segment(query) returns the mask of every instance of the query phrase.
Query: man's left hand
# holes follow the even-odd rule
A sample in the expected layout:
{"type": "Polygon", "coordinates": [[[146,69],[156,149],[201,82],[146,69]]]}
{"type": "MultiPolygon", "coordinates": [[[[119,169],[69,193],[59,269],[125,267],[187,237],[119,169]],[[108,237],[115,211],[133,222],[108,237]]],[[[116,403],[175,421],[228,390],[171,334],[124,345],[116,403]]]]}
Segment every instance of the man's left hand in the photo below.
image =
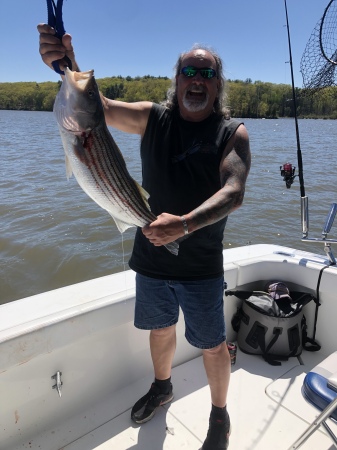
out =
{"type": "Polygon", "coordinates": [[[165,245],[176,240],[184,235],[184,229],[182,221],[179,215],[178,216],[166,213],[161,213],[157,218],[157,219],[150,224],[143,227],[142,230],[143,234],[147,237],[152,244],[156,246],[160,246],[165,245]]]}

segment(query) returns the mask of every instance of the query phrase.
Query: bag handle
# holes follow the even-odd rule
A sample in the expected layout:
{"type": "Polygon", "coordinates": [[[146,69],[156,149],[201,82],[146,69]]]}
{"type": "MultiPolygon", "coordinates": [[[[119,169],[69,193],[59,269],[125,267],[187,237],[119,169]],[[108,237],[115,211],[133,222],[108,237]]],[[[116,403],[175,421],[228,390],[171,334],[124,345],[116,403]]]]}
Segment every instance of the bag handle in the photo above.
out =
{"type": "Polygon", "coordinates": [[[276,366],[282,365],[280,361],[285,361],[289,359],[286,355],[285,357],[277,355],[277,357],[269,353],[271,349],[277,341],[282,332],[282,328],[274,327],[273,332],[274,335],[267,346],[267,348],[265,344],[265,334],[263,333],[263,329],[259,327],[257,333],[258,343],[262,351],[262,355],[265,361],[271,365],[276,366]]]}
{"type": "Polygon", "coordinates": [[[305,316],[303,316],[301,324],[302,332],[302,344],[304,349],[311,352],[315,352],[320,350],[321,349],[321,345],[320,345],[316,342],[314,338],[309,338],[307,334],[307,325],[305,316]]]}

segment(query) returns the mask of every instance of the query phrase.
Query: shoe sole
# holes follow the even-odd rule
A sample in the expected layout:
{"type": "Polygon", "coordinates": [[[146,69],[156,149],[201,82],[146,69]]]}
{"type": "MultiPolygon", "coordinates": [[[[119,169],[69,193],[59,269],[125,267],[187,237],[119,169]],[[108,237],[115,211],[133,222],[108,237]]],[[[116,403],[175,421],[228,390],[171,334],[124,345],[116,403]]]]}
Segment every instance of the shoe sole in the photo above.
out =
{"type": "Polygon", "coordinates": [[[167,400],[163,402],[161,402],[159,406],[155,408],[151,414],[145,418],[141,420],[140,419],[132,418],[133,421],[138,424],[142,424],[147,422],[151,420],[155,414],[156,410],[161,406],[163,406],[169,403],[173,400],[174,396],[172,393],[172,396],[167,400]]]}

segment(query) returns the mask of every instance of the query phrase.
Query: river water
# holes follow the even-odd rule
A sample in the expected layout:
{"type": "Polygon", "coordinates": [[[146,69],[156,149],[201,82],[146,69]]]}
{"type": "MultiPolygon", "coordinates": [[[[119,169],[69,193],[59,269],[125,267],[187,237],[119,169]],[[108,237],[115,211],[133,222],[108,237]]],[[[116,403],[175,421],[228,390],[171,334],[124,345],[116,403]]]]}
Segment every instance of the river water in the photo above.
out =
{"type": "MultiPolygon", "coordinates": [[[[0,304],[42,292],[126,269],[133,243],[134,229],[130,229],[121,236],[109,214],[93,202],[81,189],[73,177],[68,181],[65,174],[64,155],[59,133],[53,114],[46,112],[0,111],[0,231],[0,304]]],[[[294,119],[244,119],[251,139],[252,167],[248,180],[244,205],[230,216],[225,233],[224,248],[228,248],[261,243],[274,243],[323,254],[323,244],[301,243],[300,191],[297,177],[291,189],[287,189],[280,173],[280,166],[289,161],[297,167],[297,150],[294,119]]],[[[337,122],[328,120],[299,120],[300,139],[303,158],[305,187],[309,202],[311,238],[320,236],[331,203],[336,202],[337,162],[337,122]]],[[[110,129],[123,154],[130,172],[138,182],[141,178],[138,137],[110,129]]],[[[336,220],[329,237],[337,237],[336,220]]]]}

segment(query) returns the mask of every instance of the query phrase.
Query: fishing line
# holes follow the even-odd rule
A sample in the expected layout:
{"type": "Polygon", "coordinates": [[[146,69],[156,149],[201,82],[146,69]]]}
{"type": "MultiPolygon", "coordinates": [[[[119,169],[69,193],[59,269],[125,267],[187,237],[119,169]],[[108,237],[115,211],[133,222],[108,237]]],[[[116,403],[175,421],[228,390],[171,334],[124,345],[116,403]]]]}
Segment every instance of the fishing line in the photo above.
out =
{"type": "Polygon", "coordinates": [[[122,247],[122,254],[123,268],[125,280],[125,284],[126,282],[126,270],[125,255],[124,242],[124,238],[123,233],[121,233],[122,247]]]}
{"type": "MultiPolygon", "coordinates": [[[[122,243],[123,267],[124,279],[124,288],[125,296],[124,303],[125,305],[127,301],[129,298],[129,294],[130,296],[133,291],[132,292],[132,288],[130,288],[130,280],[128,284],[127,278],[128,279],[127,275],[129,271],[129,269],[125,260],[125,254],[124,241],[124,237],[123,233],[121,233],[122,243]]],[[[126,239],[126,243],[127,241],[129,239],[126,239]]]]}
{"type": "Polygon", "coordinates": [[[125,257],[124,242],[124,238],[123,233],[121,233],[122,249],[122,258],[123,264],[124,282],[124,290],[126,294],[125,296],[124,303],[125,305],[126,301],[127,293],[128,289],[127,284],[126,270],[125,257]]]}

